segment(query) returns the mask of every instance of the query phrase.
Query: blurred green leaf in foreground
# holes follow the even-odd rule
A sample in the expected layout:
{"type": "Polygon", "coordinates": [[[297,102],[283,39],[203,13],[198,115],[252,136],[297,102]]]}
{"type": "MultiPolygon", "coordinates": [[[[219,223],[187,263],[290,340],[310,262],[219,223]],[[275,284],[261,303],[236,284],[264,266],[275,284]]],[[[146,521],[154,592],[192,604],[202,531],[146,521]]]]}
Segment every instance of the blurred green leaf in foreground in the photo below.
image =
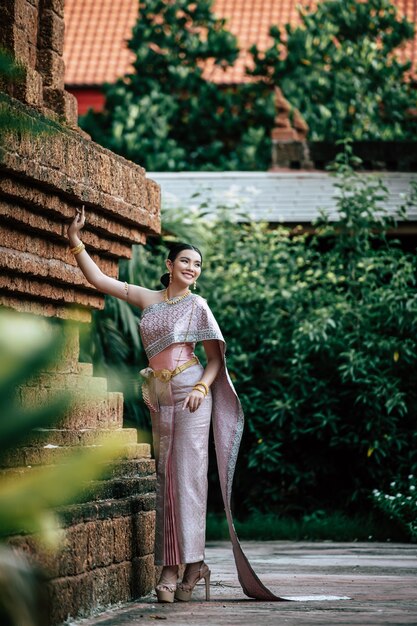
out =
{"type": "MultiPolygon", "coordinates": [[[[51,426],[70,406],[71,394],[60,392],[47,404],[26,408],[21,405],[18,396],[18,387],[33,376],[48,369],[60,356],[66,336],[64,325],[56,320],[49,320],[14,313],[0,308],[0,455],[25,441],[33,428],[51,426]]],[[[61,464],[34,468],[23,468],[19,471],[0,470],[0,539],[15,533],[26,532],[38,532],[40,537],[49,547],[56,547],[60,538],[59,521],[54,512],[56,507],[72,502],[86,483],[99,475],[105,467],[106,462],[117,456],[119,449],[110,439],[91,447],[77,450],[61,464]]]]}

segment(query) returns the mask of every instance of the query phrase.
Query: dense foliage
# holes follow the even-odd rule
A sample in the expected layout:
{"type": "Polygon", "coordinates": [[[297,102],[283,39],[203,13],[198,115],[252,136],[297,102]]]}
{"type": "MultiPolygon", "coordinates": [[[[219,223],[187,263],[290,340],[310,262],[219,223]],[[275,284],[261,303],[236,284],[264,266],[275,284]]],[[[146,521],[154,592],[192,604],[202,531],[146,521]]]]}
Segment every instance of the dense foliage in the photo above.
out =
{"type": "MultiPolygon", "coordinates": [[[[189,223],[189,239],[206,249],[199,293],[207,297],[228,342],[228,365],[244,407],[247,423],[235,482],[236,507],[241,514],[254,508],[292,514],[344,507],[368,507],[373,488],[385,489],[395,477],[416,473],[417,329],[416,258],[385,233],[390,223],[382,209],[387,193],[380,181],[356,176],[342,159],[338,165],[338,204],[340,220],[335,225],[322,220],[313,236],[300,232],[292,233],[282,227],[273,230],[264,224],[215,223],[198,232],[189,223]]],[[[125,279],[127,268],[143,284],[156,289],[166,253],[161,241],[148,244],[136,259],[122,267],[125,279]]],[[[134,378],[138,379],[131,338],[123,339],[134,378]]],[[[146,411],[139,415],[139,426],[146,429],[146,411]]],[[[116,319],[105,322],[114,325],[119,334],[124,335],[116,319]]],[[[109,317],[109,312],[95,314],[109,317]]]]}
{"type": "Polygon", "coordinates": [[[229,341],[229,365],[246,413],[248,431],[238,478],[239,492],[248,507],[270,507],[291,512],[355,505],[362,506],[372,488],[389,484],[393,476],[406,475],[417,466],[415,423],[416,419],[417,326],[416,257],[404,253],[396,242],[388,240],[384,232],[387,220],[377,212],[377,203],[385,200],[385,190],[379,182],[367,183],[351,175],[340,182],[340,221],[333,225],[323,223],[313,238],[301,233],[292,237],[284,227],[273,230],[260,224],[237,228],[233,226],[221,230],[205,273],[210,302],[229,341]]]}
{"type": "Polygon", "coordinates": [[[300,8],[301,25],[297,26],[288,25],[282,30],[276,27],[271,29],[273,44],[265,53],[259,51],[255,45],[252,49],[256,63],[254,74],[279,85],[290,102],[300,110],[310,128],[309,139],[334,141],[349,136],[356,140],[397,140],[417,138],[417,90],[406,76],[411,66],[410,62],[401,63],[397,53],[400,46],[413,37],[413,24],[404,17],[399,17],[397,8],[388,0],[324,0],[313,9],[300,8]]]}
{"type": "Polygon", "coordinates": [[[203,63],[210,62],[211,66],[224,68],[233,64],[239,53],[235,37],[225,28],[225,20],[216,18],[211,11],[212,0],[204,0],[191,3],[187,0],[148,0],[139,4],[139,18],[128,46],[135,53],[134,72],[106,87],[106,104],[104,113],[88,113],[81,123],[96,141],[151,170],[165,171],[217,169],[265,169],[269,164],[270,129],[274,118],[274,106],[270,88],[260,83],[238,85],[222,88],[203,77],[203,63]]]}

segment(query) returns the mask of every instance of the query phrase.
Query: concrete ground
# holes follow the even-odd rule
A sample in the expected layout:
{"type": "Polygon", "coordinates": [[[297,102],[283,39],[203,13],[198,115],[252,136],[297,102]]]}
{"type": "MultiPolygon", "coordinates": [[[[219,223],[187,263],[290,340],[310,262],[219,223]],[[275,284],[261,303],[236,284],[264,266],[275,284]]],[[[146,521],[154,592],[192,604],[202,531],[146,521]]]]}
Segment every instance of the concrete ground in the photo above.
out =
{"type": "Polygon", "coordinates": [[[190,603],[158,604],[155,595],[107,611],[93,618],[70,623],[85,626],[134,626],[159,619],[173,625],[232,625],[269,626],[274,625],[305,626],[358,625],[362,626],[385,625],[417,625],[417,546],[410,544],[368,543],[298,542],[279,541],[275,542],[241,542],[253,567],[265,585],[280,596],[289,597],[297,601],[279,602],[259,602],[244,597],[238,582],[229,542],[212,542],[207,545],[206,560],[212,570],[211,583],[211,602],[205,602],[203,582],[199,583],[190,603]]]}

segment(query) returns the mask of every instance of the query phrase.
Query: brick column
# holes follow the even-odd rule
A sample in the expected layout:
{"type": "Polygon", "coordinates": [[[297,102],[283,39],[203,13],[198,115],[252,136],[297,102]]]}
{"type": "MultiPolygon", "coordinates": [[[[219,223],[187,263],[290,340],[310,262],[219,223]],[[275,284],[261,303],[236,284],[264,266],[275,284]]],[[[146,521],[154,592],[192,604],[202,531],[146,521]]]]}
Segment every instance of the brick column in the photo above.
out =
{"type": "Polygon", "coordinates": [[[149,445],[138,443],[136,430],[123,428],[123,398],[121,393],[108,392],[106,379],[94,377],[91,365],[79,362],[78,323],[89,323],[92,309],[104,308],[104,297],[85,280],[69,250],[66,229],[82,202],[86,205],[87,219],[83,240],[91,256],[106,274],[117,278],[119,258],[130,258],[132,245],[144,243],[147,235],[160,232],[160,191],[158,185],[146,177],[144,169],[93,143],[77,126],[76,99],[64,91],[64,64],[62,58],[64,30],[64,0],[0,0],[0,45],[8,49],[26,66],[26,78],[22,83],[4,86],[3,102],[28,121],[35,121],[42,134],[6,135],[0,143],[0,305],[21,312],[70,320],[58,365],[37,375],[18,389],[23,406],[46,401],[60,389],[75,390],[75,401],[53,428],[34,431],[25,443],[0,459],[0,477],[33,472],[41,465],[51,465],[62,462],[78,448],[95,445],[99,438],[112,435],[124,444],[121,457],[111,465],[106,477],[85,488],[77,503],[60,511],[66,538],[61,549],[54,557],[43,551],[32,535],[10,537],[10,543],[28,554],[45,568],[52,605],[51,624],[57,624],[70,617],[85,615],[100,607],[140,596],[148,592],[154,583],[153,548],[155,496],[155,469],[149,445]]]}

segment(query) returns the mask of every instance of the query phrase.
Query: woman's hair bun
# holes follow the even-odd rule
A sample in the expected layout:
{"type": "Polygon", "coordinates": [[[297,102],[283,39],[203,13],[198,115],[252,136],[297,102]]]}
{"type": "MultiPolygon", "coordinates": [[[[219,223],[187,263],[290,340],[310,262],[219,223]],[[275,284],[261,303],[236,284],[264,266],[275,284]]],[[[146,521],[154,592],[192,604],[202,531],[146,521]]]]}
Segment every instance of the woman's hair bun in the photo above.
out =
{"type": "Polygon", "coordinates": [[[161,276],[160,280],[163,285],[163,286],[167,288],[169,285],[170,280],[170,276],[169,271],[161,276]]]}

